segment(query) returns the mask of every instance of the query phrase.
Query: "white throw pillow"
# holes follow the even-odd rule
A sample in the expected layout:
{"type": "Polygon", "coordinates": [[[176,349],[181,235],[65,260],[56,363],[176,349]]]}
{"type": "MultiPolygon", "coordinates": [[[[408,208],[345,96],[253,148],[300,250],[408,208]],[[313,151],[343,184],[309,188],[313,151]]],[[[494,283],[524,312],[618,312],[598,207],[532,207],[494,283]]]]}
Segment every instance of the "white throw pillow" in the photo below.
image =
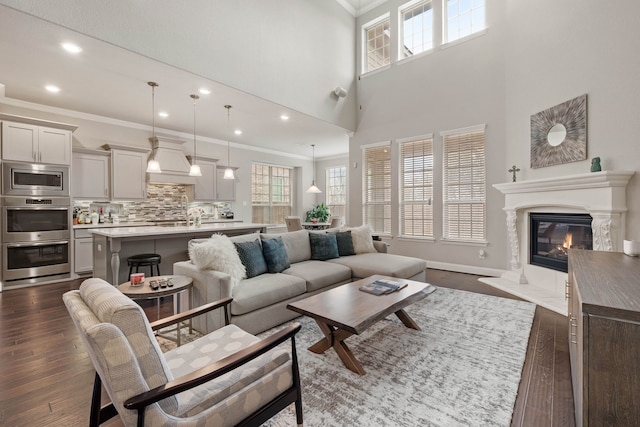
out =
{"type": "Polygon", "coordinates": [[[355,254],[368,253],[373,253],[377,252],[374,246],[371,234],[372,231],[369,225],[363,225],[358,227],[350,228],[353,245],[355,254]]]}
{"type": "Polygon", "coordinates": [[[192,262],[201,270],[215,270],[229,274],[233,285],[237,284],[246,274],[245,268],[241,261],[237,252],[235,246],[228,236],[220,234],[215,234],[204,242],[191,245],[189,245],[189,256],[192,262]]]}

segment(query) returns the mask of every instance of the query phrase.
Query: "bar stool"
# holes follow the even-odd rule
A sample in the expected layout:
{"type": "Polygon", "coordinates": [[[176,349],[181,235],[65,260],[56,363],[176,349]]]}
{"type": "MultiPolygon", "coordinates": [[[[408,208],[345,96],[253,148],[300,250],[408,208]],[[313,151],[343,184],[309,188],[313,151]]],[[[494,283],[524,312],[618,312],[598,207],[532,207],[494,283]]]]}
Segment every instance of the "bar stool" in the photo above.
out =
{"type": "Polygon", "coordinates": [[[140,267],[150,266],[150,277],[154,275],[154,265],[156,268],[157,274],[155,275],[160,276],[159,265],[161,261],[161,257],[159,254],[148,253],[142,254],[134,255],[128,258],[127,263],[129,267],[129,278],[133,272],[134,266],[136,274],[139,270],[139,266],[140,267]]]}

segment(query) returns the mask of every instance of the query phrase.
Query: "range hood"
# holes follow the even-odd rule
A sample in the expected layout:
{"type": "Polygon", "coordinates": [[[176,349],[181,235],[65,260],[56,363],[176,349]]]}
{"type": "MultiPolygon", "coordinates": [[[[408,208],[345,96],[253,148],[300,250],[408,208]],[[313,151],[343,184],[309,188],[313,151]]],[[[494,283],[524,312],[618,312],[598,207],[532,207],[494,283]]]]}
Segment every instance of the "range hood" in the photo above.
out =
{"type": "Polygon", "coordinates": [[[182,147],[185,141],[173,139],[161,136],[157,136],[154,138],[150,138],[153,150],[150,154],[149,159],[155,154],[155,158],[159,163],[162,173],[147,173],[147,183],[153,183],[184,184],[196,184],[196,177],[189,176],[190,164],[186,157],[182,147]]]}

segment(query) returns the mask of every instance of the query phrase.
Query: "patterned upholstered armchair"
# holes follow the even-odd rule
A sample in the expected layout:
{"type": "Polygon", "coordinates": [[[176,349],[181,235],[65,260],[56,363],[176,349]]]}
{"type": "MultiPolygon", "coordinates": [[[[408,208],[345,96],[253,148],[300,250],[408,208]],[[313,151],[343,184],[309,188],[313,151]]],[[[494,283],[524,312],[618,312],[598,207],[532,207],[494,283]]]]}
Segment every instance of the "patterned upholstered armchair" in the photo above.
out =
{"type": "Polygon", "coordinates": [[[165,353],[161,351],[152,331],[215,309],[227,308],[230,298],[201,307],[149,324],[142,309],[117,289],[101,279],[92,278],[84,281],[78,290],[66,292],[63,299],[96,370],[91,407],[90,425],[96,426],[118,414],[126,426],[232,426],[237,425],[258,426],[291,404],[295,403],[297,423],[302,426],[301,390],[295,346],[295,335],[301,327],[297,324],[285,328],[262,340],[233,325],[227,325],[201,338],[165,353]],[[113,403],[100,409],[102,383],[113,403]],[[290,340],[291,348],[280,345],[290,340]]]}

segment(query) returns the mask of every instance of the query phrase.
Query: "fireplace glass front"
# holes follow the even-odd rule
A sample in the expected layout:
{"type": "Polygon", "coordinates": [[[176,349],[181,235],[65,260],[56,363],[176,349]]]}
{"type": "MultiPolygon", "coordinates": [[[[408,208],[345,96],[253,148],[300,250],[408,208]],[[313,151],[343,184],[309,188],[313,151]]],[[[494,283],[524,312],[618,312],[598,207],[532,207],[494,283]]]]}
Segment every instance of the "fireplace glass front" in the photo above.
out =
{"type": "Polygon", "coordinates": [[[568,272],[568,249],[572,248],[592,250],[593,235],[591,226],[592,217],[588,214],[529,213],[530,223],[530,264],[564,272],[568,272]]]}

